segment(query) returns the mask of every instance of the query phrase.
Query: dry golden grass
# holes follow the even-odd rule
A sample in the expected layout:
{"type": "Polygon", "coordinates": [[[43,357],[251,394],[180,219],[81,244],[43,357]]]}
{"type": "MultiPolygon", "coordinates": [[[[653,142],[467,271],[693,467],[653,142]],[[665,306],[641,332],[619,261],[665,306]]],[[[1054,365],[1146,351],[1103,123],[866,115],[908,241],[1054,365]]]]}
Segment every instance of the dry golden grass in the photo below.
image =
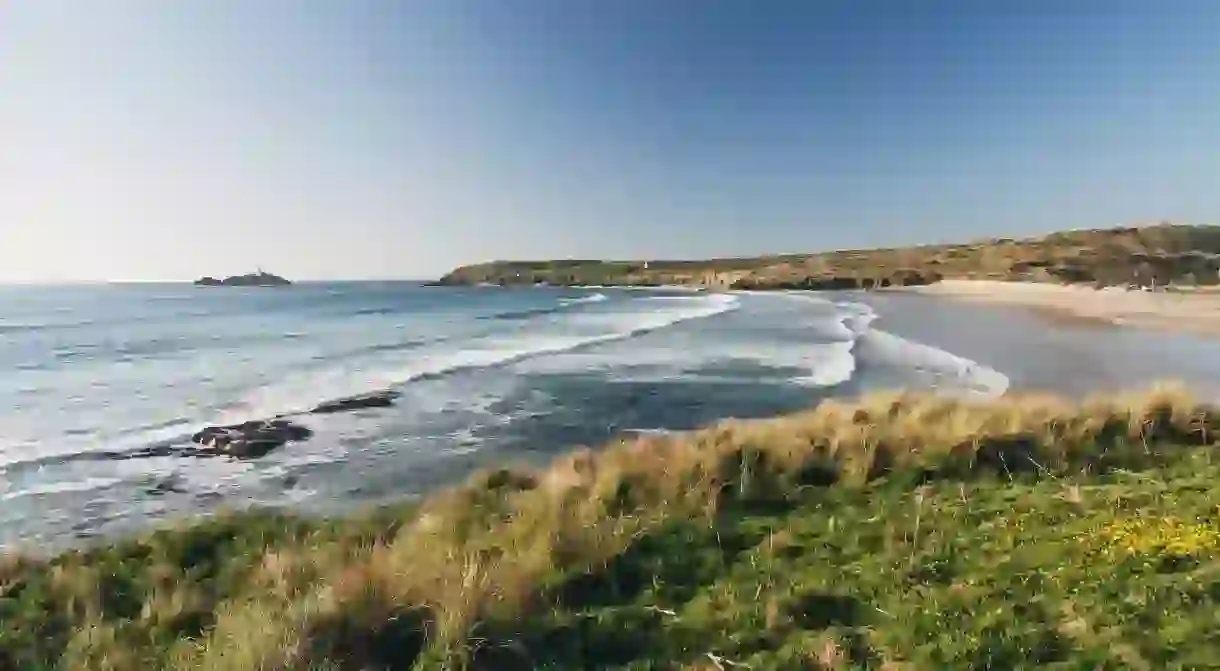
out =
{"type": "MultiPolygon", "coordinates": [[[[583,451],[559,459],[550,470],[540,473],[498,471],[477,476],[466,486],[438,495],[422,508],[417,522],[386,544],[342,557],[329,572],[312,567],[309,598],[301,601],[302,583],[283,576],[297,559],[270,556],[263,561],[274,578],[258,599],[230,605],[194,655],[181,659],[180,668],[307,668],[327,659],[376,659],[389,653],[376,649],[388,623],[408,618],[419,630],[418,645],[449,669],[468,666],[491,626],[497,640],[511,639],[511,623],[521,612],[546,606],[538,601],[546,578],[561,573],[594,570],[622,552],[637,535],[672,516],[712,515],[724,499],[779,497],[799,486],[856,485],[891,472],[918,473],[922,477],[955,476],[983,468],[1000,474],[1128,465],[1145,457],[1144,445],[1208,443],[1217,419],[1213,411],[1172,388],[1137,396],[1072,403],[1044,396],[1018,396],[997,401],[883,394],[852,402],[826,402],[814,410],[768,421],[730,421],[693,433],[615,443],[596,453],[583,451]]],[[[830,667],[835,654],[824,650],[820,664],[830,667]]]]}
{"type": "MultiPolygon", "coordinates": [[[[1162,388],[1142,395],[1071,402],[1046,396],[1013,396],[993,401],[906,394],[881,394],[854,401],[829,401],[812,410],[770,420],[730,421],[689,433],[624,441],[563,456],[544,472],[498,470],[477,475],[464,485],[435,495],[420,508],[414,522],[381,540],[349,546],[306,541],[267,552],[256,561],[240,594],[222,598],[203,593],[172,575],[164,575],[131,616],[137,633],[194,617],[207,621],[196,636],[179,639],[157,658],[175,669],[357,669],[375,665],[403,668],[530,668],[514,644],[516,623],[555,604],[548,588],[557,578],[601,571],[643,534],[672,518],[711,519],[727,501],[774,502],[806,487],[856,487],[881,477],[907,477],[922,481],[989,473],[999,477],[1132,467],[1155,462],[1163,452],[1148,447],[1210,444],[1220,416],[1176,388],[1162,388]]],[[[72,668],[148,669],[149,654],[167,643],[121,632],[102,618],[102,575],[83,562],[52,567],[50,586],[78,625],[62,658],[72,668]]],[[[826,638],[808,651],[818,668],[838,668],[843,658],[837,642],[826,638]]],[[[0,589],[24,568],[11,558],[0,566],[0,589]]],[[[769,541],[782,548],[782,530],[769,541]]]]}

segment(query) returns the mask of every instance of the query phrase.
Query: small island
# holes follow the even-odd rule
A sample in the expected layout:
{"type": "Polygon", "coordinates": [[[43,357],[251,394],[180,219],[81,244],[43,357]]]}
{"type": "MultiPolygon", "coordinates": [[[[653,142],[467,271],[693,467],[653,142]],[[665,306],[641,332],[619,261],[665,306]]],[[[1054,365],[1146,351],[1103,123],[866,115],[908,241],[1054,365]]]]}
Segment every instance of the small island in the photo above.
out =
{"type": "Polygon", "coordinates": [[[227,277],[222,279],[207,276],[195,281],[194,284],[198,286],[231,286],[260,287],[287,286],[293,284],[285,278],[259,270],[259,272],[227,277]]]}

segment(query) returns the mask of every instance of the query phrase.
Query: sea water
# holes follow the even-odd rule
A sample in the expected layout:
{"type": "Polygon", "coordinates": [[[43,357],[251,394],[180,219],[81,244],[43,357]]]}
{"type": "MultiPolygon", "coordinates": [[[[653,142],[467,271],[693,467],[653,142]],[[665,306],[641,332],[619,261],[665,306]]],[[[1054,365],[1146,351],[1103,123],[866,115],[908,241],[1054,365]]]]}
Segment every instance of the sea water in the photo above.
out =
{"type": "MultiPolygon", "coordinates": [[[[540,462],[578,444],[594,445],[623,433],[690,429],[726,417],[763,417],[814,405],[823,398],[885,388],[935,389],[945,393],[999,395],[1039,365],[1011,357],[1012,346],[988,344],[997,329],[1009,341],[1034,340],[1051,325],[979,311],[972,306],[845,293],[702,293],[682,290],[446,288],[372,283],[298,284],[289,288],[217,288],[174,285],[0,287],[0,546],[38,543],[48,548],[107,533],[127,533],[161,520],[256,504],[326,512],[418,495],[491,463],[540,462]],[[131,458],[150,446],[185,446],[198,428],[307,410],[325,400],[382,388],[402,393],[395,407],[297,418],[316,434],[250,461],[165,455],[131,458]]],[[[1072,346],[1154,354],[1162,341],[1106,343],[1114,334],[1059,330],[1061,343],[1025,355],[1042,360],[1072,346]]],[[[1195,357],[1217,353],[1208,343],[1190,342],[1195,357]]],[[[1071,380],[1109,378],[1091,369],[1071,380]]]]}

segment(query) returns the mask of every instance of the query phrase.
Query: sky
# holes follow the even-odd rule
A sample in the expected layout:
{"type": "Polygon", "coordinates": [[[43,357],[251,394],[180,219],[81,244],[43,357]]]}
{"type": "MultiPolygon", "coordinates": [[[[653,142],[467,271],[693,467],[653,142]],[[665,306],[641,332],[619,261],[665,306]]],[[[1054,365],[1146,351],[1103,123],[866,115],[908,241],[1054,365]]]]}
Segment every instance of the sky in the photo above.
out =
{"type": "Polygon", "coordinates": [[[701,258],[939,242],[1162,221],[1220,223],[1220,4],[1211,0],[770,0],[173,0],[0,0],[0,281],[176,280],[265,269],[296,279],[431,278],[461,264],[501,259],[572,258],[701,258]]]}

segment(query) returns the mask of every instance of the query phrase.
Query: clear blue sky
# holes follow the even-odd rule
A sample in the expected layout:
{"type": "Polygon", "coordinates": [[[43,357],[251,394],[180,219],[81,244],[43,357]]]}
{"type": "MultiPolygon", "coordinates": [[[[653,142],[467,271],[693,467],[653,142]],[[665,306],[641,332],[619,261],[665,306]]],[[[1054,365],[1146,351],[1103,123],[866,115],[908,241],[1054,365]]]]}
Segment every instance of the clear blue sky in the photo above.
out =
{"type": "Polygon", "coordinates": [[[962,0],[954,2],[895,0],[496,0],[476,1],[136,0],[117,2],[17,0],[0,5],[0,280],[179,279],[265,268],[297,278],[431,277],[457,264],[502,258],[573,257],[697,257],[904,244],[1172,219],[1196,224],[1220,220],[1220,3],[1213,0],[962,0]]]}

